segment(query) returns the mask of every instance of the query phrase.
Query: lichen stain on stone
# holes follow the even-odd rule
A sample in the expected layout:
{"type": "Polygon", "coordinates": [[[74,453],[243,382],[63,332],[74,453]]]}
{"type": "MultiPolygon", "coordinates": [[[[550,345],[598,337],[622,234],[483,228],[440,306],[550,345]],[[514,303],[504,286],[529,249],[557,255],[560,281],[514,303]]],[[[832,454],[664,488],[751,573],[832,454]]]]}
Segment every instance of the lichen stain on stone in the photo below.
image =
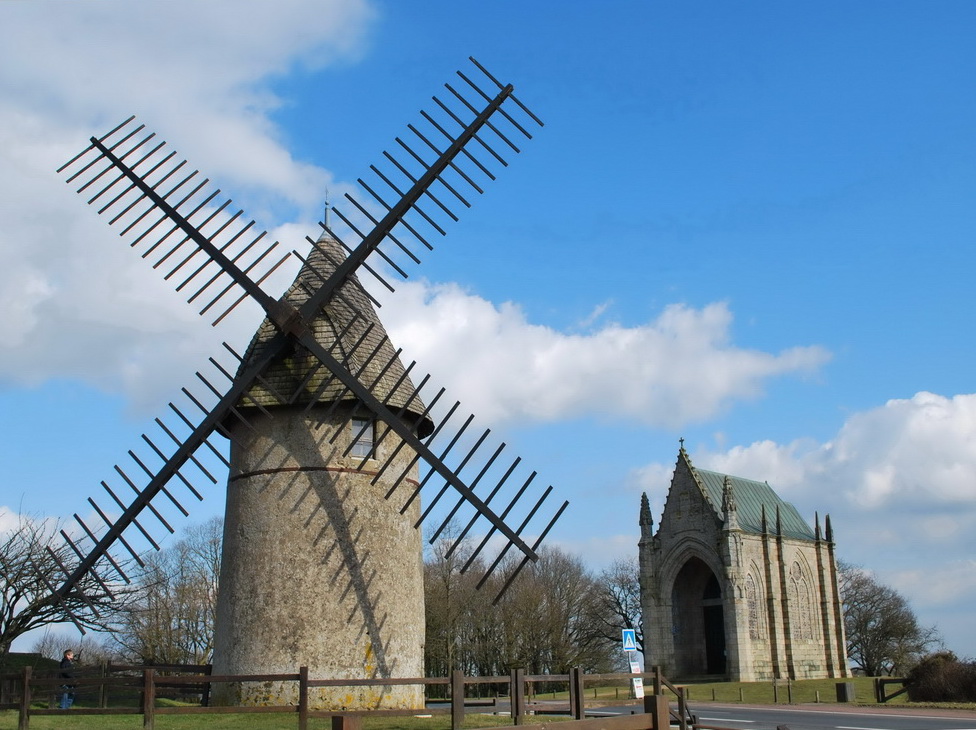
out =
{"type": "Polygon", "coordinates": [[[367,639],[365,643],[364,668],[365,676],[369,677],[373,676],[376,669],[375,658],[372,642],[367,634],[367,639]]]}
{"type": "Polygon", "coordinates": [[[280,682],[266,681],[250,692],[250,704],[258,706],[269,706],[283,704],[288,704],[290,700],[286,699],[286,695],[293,694],[285,689],[280,682]]]}

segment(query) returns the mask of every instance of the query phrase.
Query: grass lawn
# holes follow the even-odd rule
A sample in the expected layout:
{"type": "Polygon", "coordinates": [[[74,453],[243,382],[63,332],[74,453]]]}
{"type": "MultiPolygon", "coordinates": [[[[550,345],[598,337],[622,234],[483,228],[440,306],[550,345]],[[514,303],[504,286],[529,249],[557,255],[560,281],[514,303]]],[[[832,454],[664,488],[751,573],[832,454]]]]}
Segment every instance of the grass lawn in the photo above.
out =
{"type": "MultiPolygon", "coordinates": [[[[682,684],[686,689],[686,697],[691,701],[743,702],[747,704],[771,704],[775,701],[786,704],[790,699],[786,685],[778,687],[775,694],[771,682],[716,682],[707,683],[682,684]]],[[[792,702],[797,703],[812,703],[818,701],[828,703],[836,702],[836,685],[838,681],[853,682],[855,686],[855,695],[857,704],[875,704],[873,678],[858,677],[844,680],[829,679],[796,681],[792,683],[792,702]]],[[[629,688],[625,686],[586,687],[585,696],[587,702],[598,701],[603,704],[619,699],[624,700],[629,697],[629,688]]],[[[567,699],[568,693],[564,691],[553,693],[538,693],[536,699],[567,699]]],[[[903,695],[889,702],[889,704],[905,703],[903,695]]],[[[645,689],[649,691],[650,681],[646,680],[645,689]]]]}
{"type": "MultiPolygon", "coordinates": [[[[792,700],[793,704],[810,703],[836,703],[836,684],[841,681],[854,683],[855,705],[891,707],[932,707],[976,711],[976,703],[910,703],[905,695],[901,695],[880,706],[875,700],[873,678],[856,677],[845,679],[804,680],[792,682],[792,700]]],[[[717,682],[684,684],[689,702],[696,703],[713,701],[725,703],[770,704],[774,703],[774,691],[771,682],[717,682]]],[[[628,697],[628,688],[621,686],[586,687],[585,694],[587,703],[592,705],[607,704],[628,697]]],[[[787,686],[779,686],[776,691],[775,699],[784,705],[791,700],[787,686]]],[[[568,692],[540,693],[534,697],[539,700],[552,699],[567,700],[568,692]]],[[[897,688],[889,687],[889,693],[897,688]]]]}
{"type": "MultiPolygon", "coordinates": [[[[864,677],[856,677],[843,680],[830,679],[818,680],[805,680],[793,682],[789,689],[785,686],[778,686],[775,691],[771,682],[728,683],[724,682],[686,685],[686,697],[691,701],[743,702],[747,704],[770,704],[774,702],[785,703],[790,702],[790,691],[793,703],[837,702],[836,684],[840,681],[854,683],[855,700],[856,704],[876,704],[874,693],[874,679],[864,677]]],[[[887,704],[903,704],[907,701],[905,694],[891,700],[887,704]]]]}

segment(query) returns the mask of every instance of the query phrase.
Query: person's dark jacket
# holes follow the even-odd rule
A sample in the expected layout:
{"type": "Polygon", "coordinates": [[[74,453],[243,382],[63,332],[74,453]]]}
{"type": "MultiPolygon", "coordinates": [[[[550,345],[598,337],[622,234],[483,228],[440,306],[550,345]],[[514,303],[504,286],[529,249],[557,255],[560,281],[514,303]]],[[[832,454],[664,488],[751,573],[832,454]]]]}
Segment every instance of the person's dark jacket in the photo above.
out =
{"type": "Polygon", "coordinates": [[[60,663],[60,677],[64,679],[72,679],[76,678],[75,663],[73,660],[67,658],[63,658],[60,663]]]}

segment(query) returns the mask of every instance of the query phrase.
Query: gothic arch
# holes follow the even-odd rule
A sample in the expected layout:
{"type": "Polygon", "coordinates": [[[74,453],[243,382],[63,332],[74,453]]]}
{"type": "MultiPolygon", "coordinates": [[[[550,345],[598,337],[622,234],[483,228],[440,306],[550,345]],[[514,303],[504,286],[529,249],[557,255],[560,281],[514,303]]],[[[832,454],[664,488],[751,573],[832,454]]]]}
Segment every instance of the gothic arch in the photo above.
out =
{"type": "Polygon", "coordinates": [[[804,555],[797,552],[789,559],[786,581],[787,598],[793,619],[791,630],[793,639],[803,641],[814,641],[820,637],[819,623],[814,608],[817,603],[816,585],[813,579],[813,574],[804,555]]]}
{"type": "Polygon", "coordinates": [[[744,598],[747,615],[748,628],[750,640],[768,640],[768,621],[767,612],[766,589],[759,566],[753,561],[746,575],[744,582],[744,598]]]}
{"type": "Polygon", "coordinates": [[[724,568],[714,550],[706,541],[699,538],[690,536],[683,539],[680,546],[672,550],[662,559],[660,572],[661,580],[661,585],[667,592],[671,589],[679,573],[690,559],[696,558],[702,562],[717,576],[721,578],[725,573],[724,568]]]}
{"type": "Polygon", "coordinates": [[[682,676],[725,674],[727,669],[727,654],[725,620],[724,580],[720,579],[721,572],[716,572],[707,562],[697,555],[688,555],[670,583],[671,629],[674,645],[675,673],[682,676]]]}

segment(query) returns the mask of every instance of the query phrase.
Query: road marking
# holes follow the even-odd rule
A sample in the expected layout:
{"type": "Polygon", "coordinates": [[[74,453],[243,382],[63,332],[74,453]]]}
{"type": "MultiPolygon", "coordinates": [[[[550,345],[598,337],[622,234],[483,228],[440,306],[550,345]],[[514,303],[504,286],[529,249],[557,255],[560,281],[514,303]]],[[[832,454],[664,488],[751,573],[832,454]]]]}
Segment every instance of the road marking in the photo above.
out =
{"type": "MultiPolygon", "coordinates": [[[[844,711],[818,710],[808,710],[804,708],[795,708],[782,707],[780,711],[795,711],[802,712],[804,711],[815,712],[819,714],[840,715],[867,717],[891,717],[917,719],[952,720],[956,718],[942,716],[933,716],[922,714],[892,713],[881,711],[872,713],[868,712],[844,711]]],[[[971,718],[966,717],[961,719],[969,720],[971,718]]]]}
{"type": "MultiPolygon", "coordinates": [[[[774,708],[770,707],[748,706],[750,711],[761,712],[786,712],[795,713],[807,712],[825,715],[840,715],[850,717],[869,717],[873,718],[882,717],[888,718],[893,717],[897,718],[920,719],[946,721],[964,720],[969,721],[972,717],[949,717],[942,715],[913,714],[888,712],[884,711],[873,712],[841,711],[821,709],[814,709],[810,707],[802,707],[781,705],[774,708]]],[[[950,730],[976,730],[976,728],[966,729],[953,728],[950,730]]],[[[739,706],[735,709],[743,709],[743,706],[739,706]]],[[[876,727],[868,730],[879,730],[876,727]]]]}
{"type": "MultiPolygon", "coordinates": [[[[836,726],[836,730],[881,730],[878,728],[871,728],[855,726],[836,726]]],[[[951,730],[974,730],[972,729],[952,728],[951,730]]],[[[941,719],[953,719],[951,718],[938,718],[941,719]]]]}
{"type": "Polygon", "coordinates": [[[744,720],[728,718],[710,718],[702,717],[699,719],[720,722],[732,722],[749,724],[750,723],[754,723],[757,721],[751,720],[744,720]]]}

